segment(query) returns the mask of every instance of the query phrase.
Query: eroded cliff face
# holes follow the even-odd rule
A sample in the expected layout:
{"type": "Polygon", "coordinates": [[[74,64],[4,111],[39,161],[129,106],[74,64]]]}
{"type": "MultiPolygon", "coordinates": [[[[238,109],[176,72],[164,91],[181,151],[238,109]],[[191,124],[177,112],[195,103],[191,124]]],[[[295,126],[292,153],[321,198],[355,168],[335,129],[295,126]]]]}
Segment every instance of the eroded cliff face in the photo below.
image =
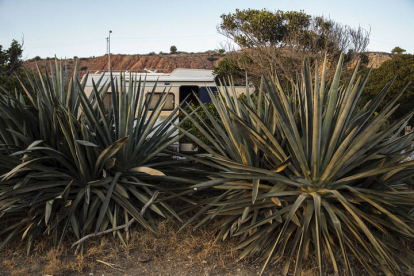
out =
{"type": "Polygon", "coordinates": [[[383,52],[369,52],[365,54],[369,55],[368,56],[369,61],[368,66],[369,67],[378,68],[384,62],[392,58],[392,54],[383,52]]]}
{"type": "MultiPolygon", "coordinates": [[[[373,69],[380,67],[382,63],[390,59],[392,59],[392,54],[384,52],[365,52],[365,53],[368,57],[368,64],[364,65],[365,66],[375,68],[373,69]]],[[[346,65],[347,70],[348,69],[351,69],[355,67],[357,63],[358,60],[356,59],[346,65]]]]}
{"type": "MultiPolygon", "coordinates": [[[[125,70],[160,69],[165,69],[170,72],[177,68],[202,69],[212,69],[219,64],[220,60],[224,57],[224,54],[193,54],[182,53],[178,54],[129,55],[111,55],[111,70],[125,70]]],[[[108,55],[92,58],[78,58],[78,67],[81,71],[81,75],[85,74],[88,68],[91,72],[97,70],[108,70],[108,55]]],[[[67,63],[69,75],[73,72],[75,64],[74,59],[68,59],[67,63]]],[[[32,61],[27,61],[23,64],[26,68],[34,70],[36,69],[36,62],[32,61]]],[[[40,68],[49,67],[49,60],[39,60],[37,62],[40,68]]]]}

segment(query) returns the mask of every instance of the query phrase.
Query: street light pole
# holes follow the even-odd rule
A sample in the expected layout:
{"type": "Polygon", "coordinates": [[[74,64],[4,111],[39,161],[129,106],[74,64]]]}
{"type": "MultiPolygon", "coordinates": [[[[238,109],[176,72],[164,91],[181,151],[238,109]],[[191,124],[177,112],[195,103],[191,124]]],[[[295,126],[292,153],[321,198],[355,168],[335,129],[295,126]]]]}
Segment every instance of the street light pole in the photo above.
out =
{"type": "Polygon", "coordinates": [[[110,50],[110,34],[112,33],[111,29],[109,32],[108,43],[108,70],[111,71],[111,67],[110,56],[111,55],[110,50]]]}

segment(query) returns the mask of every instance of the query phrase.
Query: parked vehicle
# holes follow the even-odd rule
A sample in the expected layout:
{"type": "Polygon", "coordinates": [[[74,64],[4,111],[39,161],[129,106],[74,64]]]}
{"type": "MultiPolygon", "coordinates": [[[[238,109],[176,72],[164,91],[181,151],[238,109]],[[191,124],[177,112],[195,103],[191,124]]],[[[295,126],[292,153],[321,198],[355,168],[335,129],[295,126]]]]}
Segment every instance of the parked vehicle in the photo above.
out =
{"type": "MultiPolygon", "coordinates": [[[[212,70],[202,69],[188,69],[178,68],[170,73],[163,69],[150,70],[146,69],[142,71],[132,71],[132,76],[135,80],[140,78],[146,82],[147,93],[151,93],[154,86],[156,83],[155,97],[160,97],[164,91],[168,92],[167,101],[163,109],[161,116],[161,120],[169,115],[171,111],[175,109],[184,99],[198,106],[198,102],[193,95],[197,95],[203,103],[210,103],[211,101],[208,91],[209,88],[212,92],[217,92],[215,80],[212,70]]],[[[85,92],[88,96],[93,88],[92,79],[96,84],[105,72],[100,84],[108,83],[110,76],[109,72],[101,71],[97,71],[89,74],[86,84],[85,92]]],[[[112,101],[111,90],[109,90],[104,100],[105,105],[112,105],[112,101]]],[[[242,86],[234,88],[237,95],[245,93],[247,87],[242,86]]],[[[112,75],[119,84],[120,82],[121,71],[112,71],[112,75]]],[[[130,71],[123,72],[126,82],[129,83],[130,71]]],[[[250,93],[254,92],[254,86],[249,86],[250,93]]],[[[155,105],[157,98],[152,101],[155,105]]]]}
{"type": "MultiPolygon", "coordinates": [[[[145,82],[146,100],[150,97],[155,85],[156,85],[155,92],[150,107],[150,112],[164,92],[168,93],[166,102],[157,121],[164,121],[176,108],[184,100],[197,106],[200,102],[196,99],[195,95],[199,98],[202,103],[210,103],[211,101],[209,90],[215,93],[218,91],[212,70],[200,69],[185,69],[179,68],[169,73],[162,69],[150,70],[146,69],[139,71],[112,71],[112,75],[118,85],[121,83],[121,74],[127,85],[130,83],[130,76],[134,81],[138,81],[141,77],[141,81],[145,82]]],[[[88,97],[93,89],[93,82],[99,86],[109,83],[110,73],[105,71],[96,71],[89,74],[86,81],[85,92],[88,97]]],[[[179,146],[177,142],[175,147],[181,151],[187,153],[196,151],[192,144],[179,146]]],[[[104,104],[108,107],[112,105],[112,92],[110,87],[104,99],[104,104]]],[[[234,92],[237,96],[246,92],[246,86],[234,87],[234,92]]],[[[254,92],[254,86],[250,85],[249,89],[250,94],[254,92]]]]}

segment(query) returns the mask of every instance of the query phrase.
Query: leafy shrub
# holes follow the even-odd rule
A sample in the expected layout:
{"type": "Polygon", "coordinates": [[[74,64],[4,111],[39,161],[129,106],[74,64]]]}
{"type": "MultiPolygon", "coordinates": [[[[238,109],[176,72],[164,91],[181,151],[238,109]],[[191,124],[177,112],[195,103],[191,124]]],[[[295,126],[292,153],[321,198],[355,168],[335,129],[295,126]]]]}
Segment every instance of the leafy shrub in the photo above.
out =
{"type": "MultiPolygon", "coordinates": [[[[402,96],[398,102],[400,106],[392,115],[390,119],[392,122],[403,116],[414,109],[414,86],[411,82],[414,78],[414,55],[408,54],[399,54],[393,56],[392,59],[383,62],[379,68],[373,69],[369,79],[362,94],[360,107],[362,107],[377,96],[383,87],[387,85],[391,80],[392,84],[389,89],[389,96],[384,99],[380,104],[380,108],[384,107],[403,89],[408,90],[402,96]]],[[[410,119],[409,125],[414,126],[414,119],[410,119]]]]}
{"type": "Polygon", "coordinates": [[[393,48],[391,51],[392,54],[402,54],[406,52],[406,50],[401,48],[397,46],[398,47],[393,48]]]}
{"type": "Polygon", "coordinates": [[[240,68],[237,62],[234,58],[230,58],[226,56],[219,62],[218,66],[214,68],[213,73],[218,79],[227,79],[231,76],[237,84],[242,84],[245,80],[245,71],[240,68]]]}
{"type": "Polygon", "coordinates": [[[19,81],[17,76],[24,76],[25,74],[22,68],[23,61],[22,58],[23,49],[21,44],[17,40],[12,40],[9,48],[3,49],[2,45],[0,45],[0,93],[3,93],[3,90],[13,91],[14,92],[16,88],[18,92],[24,92],[19,86],[19,81]]]}
{"type": "Polygon", "coordinates": [[[344,62],[348,62],[352,60],[353,56],[355,55],[355,51],[351,49],[349,50],[348,50],[347,54],[344,55],[344,62]]]}
{"type": "Polygon", "coordinates": [[[360,53],[359,58],[360,56],[361,64],[364,65],[368,65],[369,61],[369,59],[368,55],[364,53],[360,53]]]}

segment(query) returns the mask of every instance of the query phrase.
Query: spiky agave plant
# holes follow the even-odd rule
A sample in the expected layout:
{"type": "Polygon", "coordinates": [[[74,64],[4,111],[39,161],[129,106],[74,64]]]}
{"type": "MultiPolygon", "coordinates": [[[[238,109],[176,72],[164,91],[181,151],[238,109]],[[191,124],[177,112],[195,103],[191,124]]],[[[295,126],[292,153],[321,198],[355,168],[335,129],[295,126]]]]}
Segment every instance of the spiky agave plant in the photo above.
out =
{"type": "Polygon", "coordinates": [[[365,268],[369,274],[376,275],[373,263],[388,275],[401,275],[401,264],[413,268],[412,260],[414,255],[405,245],[405,240],[412,240],[414,235],[412,210],[414,206],[413,192],[396,190],[392,186],[414,175],[414,162],[400,162],[410,153],[400,154],[414,138],[414,132],[401,136],[401,132],[414,111],[390,125],[384,124],[397,107],[396,103],[404,90],[390,101],[387,106],[374,116],[379,105],[386,95],[391,82],[364,108],[358,110],[358,101],[369,76],[357,78],[357,66],[346,85],[339,86],[343,57],[341,57],[335,76],[329,86],[325,80],[326,60],[320,77],[317,70],[312,78],[310,67],[306,61],[301,77],[293,87],[294,91],[289,93],[282,86],[277,78],[272,79],[264,78],[262,83],[267,95],[260,92],[256,104],[240,102],[234,99],[225,103],[215,102],[231,118],[223,124],[232,126],[220,131],[220,120],[213,118],[217,129],[204,129],[212,137],[218,137],[218,141],[223,141],[208,149],[211,154],[208,162],[213,162],[222,171],[212,174],[213,180],[192,186],[192,188],[211,187],[225,190],[223,194],[211,198],[194,217],[205,216],[197,226],[210,222],[215,216],[226,216],[219,228],[217,239],[233,236],[242,236],[244,240],[235,248],[243,249],[239,258],[259,253],[266,260],[262,273],[270,262],[277,263],[284,260],[282,272],[286,275],[294,258],[295,275],[299,275],[304,260],[310,255],[315,254],[321,276],[325,266],[324,258],[328,258],[336,273],[339,273],[338,263],[340,259],[348,274],[353,274],[350,255],[354,256],[365,268]],[[229,153],[227,148],[245,149],[239,152],[229,153]],[[233,136],[243,137],[241,141],[226,139],[233,136]],[[257,163],[244,162],[253,156],[257,163]],[[291,99],[296,95],[297,103],[291,99]]]}
{"type": "MultiPolygon", "coordinates": [[[[119,85],[117,80],[111,76],[112,81],[110,83],[113,107],[109,110],[104,106],[100,92],[97,85],[92,80],[93,88],[91,95],[95,101],[90,103],[82,89],[80,95],[84,119],[87,125],[91,127],[99,144],[107,146],[124,137],[130,137],[114,157],[111,172],[122,174],[124,181],[143,184],[141,188],[135,185],[130,185],[125,189],[144,204],[149,200],[153,193],[143,181],[148,180],[158,180],[180,181],[180,178],[170,178],[157,168],[169,167],[177,162],[170,158],[165,159],[165,155],[159,156],[182,136],[177,135],[176,128],[170,124],[179,118],[179,108],[175,108],[164,120],[160,120],[161,112],[166,102],[168,94],[166,87],[160,97],[154,104],[154,98],[156,86],[151,87],[152,91],[147,93],[148,89],[145,85],[145,79],[138,78],[130,73],[127,85],[126,75],[121,74],[119,85]],[[151,104],[155,107],[150,108],[151,104]]],[[[180,220],[179,216],[166,203],[159,203],[167,212],[161,212],[156,203],[149,207],[161,216],[168,216],[168,213],[180,220]]]]}
{"type": "MultiPolygon", "coordinates": [[[[113,78],[108,84],[94,83],[94,89],[88,97],[84,92],[86,77],[81,84],[76,77],[76,69],[73,78],[68,78],[66,69],[56,63],[51,75],[39,73],[33,78],[28,77],[32,87],[23,87],[31,104],[27,105],[21,95],[13,95],[5,91],[0,100],[0,167],[3,173],[0,182],[0,211],[2,216],[11,216],[26,213],[20,220],[8,227],[1,230],[1,234],[9,233],[6,239],[2,241],[1,250],[18,235],[28,239],[28,251],[35,237],[42,234],[51,234],[55,242],[61,244],[70,228],[78,239],[89,233],[101,231],[123,224],[132,218],[149,230],[155,231],[152,216],[147,212],[143,218],[139,212],[141,208],[150,198],[157,187],[141,180],[143,175],[163,175],[160,171],[149,167],[158,165],[157,154],[179,138],[174,137],[168,120],[157,125],[155,123],[165,102],[165,96],[156,103],[150,117],[146,119],[152,99],[145,103],[142,101],[144,89],[139,80],[127,91],[125,86],[118,87],[113,78]],[[112,85],[115,107],[107,107],[101,102],[112,85]]],[[[151,210],[161,216],[166,216],[170,213],[178,217],[172,209],[162,202],[150,205],[151,210]]],[[[118,230],[117,235],[122,238],[118,230]]]]}

